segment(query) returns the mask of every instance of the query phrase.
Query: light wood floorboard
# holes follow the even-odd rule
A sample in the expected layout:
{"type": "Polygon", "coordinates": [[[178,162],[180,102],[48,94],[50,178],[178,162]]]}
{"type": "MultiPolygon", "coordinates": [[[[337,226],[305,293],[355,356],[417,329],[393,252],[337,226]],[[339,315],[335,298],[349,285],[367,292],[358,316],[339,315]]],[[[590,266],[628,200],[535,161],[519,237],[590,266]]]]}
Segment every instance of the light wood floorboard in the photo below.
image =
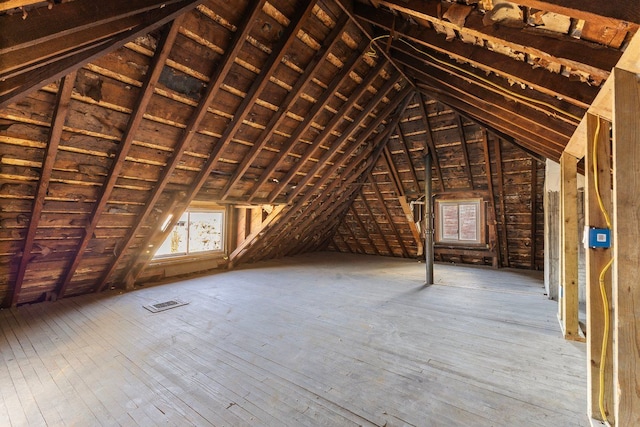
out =
{"type": "Polygon", "coordinates": [[[289,426],[587,426],[585,344],[564,341],[561,337],[556,317],[556,303],[546,299],[540,273],[447,265],[435,265],[435,286],[424,287],[424,265],[413,260],[322,253],[257,264],[243,269],[144,288],[128,293],[108,292],[0,311],[0,426],[113,425],[289,426]],[[190,304],[151,314],[142,306],[178,298],[190,304]]]}

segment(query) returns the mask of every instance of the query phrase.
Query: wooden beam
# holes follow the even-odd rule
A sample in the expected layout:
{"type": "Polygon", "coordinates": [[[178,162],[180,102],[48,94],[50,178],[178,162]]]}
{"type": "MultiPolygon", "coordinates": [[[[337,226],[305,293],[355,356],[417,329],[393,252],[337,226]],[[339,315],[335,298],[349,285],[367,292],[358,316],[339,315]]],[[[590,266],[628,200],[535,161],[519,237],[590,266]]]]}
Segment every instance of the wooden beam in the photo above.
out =
{"type": "Polygon", "coordinates": [[[360,253],[365,254],[366,254],[366,252],[363,247],[360,243],[358,239],[356,234],[354,232],[344,220],[342,223],[343,227],[347,230],[349,234],[353,239],[358,248],[360,253]]]}
{"type": "Polygon", "coordinates": [[[40,177],[38,182],[25,241],[15,283],[6,296],[2,307],[16,306],[19,299],[24,280],[27,267],[31,259],[31,255],[40,219],[48,189],[66,117],[77,73],[73,72],[61,80],[58,91],[50,129],[44,155],[44,161],[42,165],[40,177]]]}
{"type": "MultiPolygon", "coordinates": [[[[612,251],[609,247],[600,249],[586,249],[586,301],[587,381],[588,415],[592,419],[603,420],[600,410],[599,400],[600,388],[600,374],[605,318],[600,282],[600,275],[607,263],[611,260],[612,251]]],[[[587,113],[587,148],[585,158],[585,224],[590,227],[603,228],[609,227],[598,201],[599,192],[605,211],[609,214],[613,214],[612,195],[611,159],[610,122],[587,113]],[[594,153],[594,143],[597,138],[597,149],[594,153]],[[594,186],[598,183],[598,192],[594,186]],[[597,170],[593,171],[596,164],[597,170]]],[[[604,371],[604,409],[609,423],[614,425],[613,350],[613,332],[608,330],[604,371]]],[[[613,315],[611,277],[610,271],[604,278],[603,283],[606,295],[609,315],[613,315]]]]}
{"type": "MultiPolygon", "coordinates": [[[[584,109],[588,108],[598,92],[597,86],[571,79],[560,74],[552,72],[543,67],[535,68],[528,63],[485,48],[476,44],[466,43],[456,38],[451,39],[445,34],[439,33],[432,29],[405,21],[398,22],[398,18],[389,12],[358,3],[354,5],[354,13],[358,18],[363,20],[393,34],[395,38],[400,37],[416,44],[419,49],[446,55],[456,62],[465,63],[482,70],[486,73],[494,73],[511,82],[516,82],[531,87],[535,90],[551,96],[558,96],[579,107],[584,109]]],[[[577,44],[586,51],[592,50],[593,56],[602,53],[602,47],[592,44],[580,43],[574,39],[570,43],[577,44]]],[[[610,63],[614,64],[620,56],[620,52],[611,48],[606,48],[610,63]]]]}
{"type": "Polygon", "coordinates": [[[502,259],[501,263],[503,266],[510,267],[509,251],[507,233],[508,232],[506,210],[506,206],[504,198],[505,194],[504,189],[504,182],[501,149],[501,142],[499,138],[494,139],[494,149],[496,160],[496,168],[498,188],[498,198],[500,202],[500,215],[502,227],[502,233],[499,227],[497,229],[500,239],[500,246],[502,259]]]}
{"type": "MultiPolygon", "coordinates": [[[[98,292],[104,289],[110,277],[125,254],[129,246],[147,217],[155,207],[155,205],[167,184],[173,172],[178,165],[186,147],[196,133],[201,122],[208,112],[208,107],[219,91],[227,75],[244,44],[254,21],[262,11],[263,6],[266,0],[255,0],[247,6],[251,12],[243,15],[243,19],[235,33],[218,67],[213,72],[205,93],[191,117],[178,142],[173,148],[173,155],[167,162],[162,174],[151,192],[151,194],[125,242],[103,275],[96,288],[98,292]]],[[[144,245],[140,250],[145,250],[144,245]]]]}
{"type": "Polygon", "coordinates": [[[493,267],[501,267],[500,256],[500,240],[498,234],[498,226],[496,216],[496,212],[495,193],[493,183],[493,178],[491,166],[491,161],[487,129],[482,129],[482,139],[485,168],[489,201],[489,208],[487,220],[489,231],[489,249],[496,254],[493,260],[493,267]]]}
{"type": "MultiPolygon", "coordinates": [[[[354,137],[357,132],[365,122],[366,118],[373,112],[375,108],[379,108],[384,98],[388,96],[391,99],[389,103],[377,116],[373,121],[367,124],[365,129],[360,134],[358,139],[362,140],[367,138],[382,122],[390,113],[395,106],[391,100],[395,97],[389,94],[393,89],[394,85],[398,82],[399,74],[395,73],[390,76],[388,81],[382,86],[359,115],[342,133],[332,144],[330,148],[318,159],[318,161],[311,169],[296,185],[296,189],[287,196],[287,203],[291,203],[306,187],[319,171],[326,166],[331,157],[349,143],[349,138],[354,137]]],[[[341,167],[341,162],[335,162],[333,166],[323,173],[324,177],[329,178],[335,171],[341,167]]],[[[347,159],[355,152],[359,144],[351,144],[342,158],[347,159]]],[[[278,194],[276,189],[269,195],[269,200],[273,201],[278,194]]],[[[319,181],[325,182],[325,178],[319,181]]],[[[321,185],[315,182],[315,186],[321,185]]]]}
{"type": "Polygon", "coordinates": [[[446,6],[437,1],[411,0],[407,2],[403,0],[381,0],[379,4],[400,13],[411,17],[419,21],[427,21],[443,28],[452,30],[466,36],[509,48],[514,51],[532,55],[545,61],[554,62],[575,70],[579,70],[594,76],[601,80],[608,78],[611,65],[617,61],[604,54],[600,56],[587,53],[592,50],[583,42],[572,38],[568,35],[560,35],[553,39],[542,37],[531,30],[525,31],[519,28],[512,28],[505,25],[485,25],[483,21],[484,15],[480,13],[471,13],[465,21],[463,27],[442,18],[446,6]]]}
{"type": "Polygon", "coordinates": [[[419,104],[426,132],[426,145],[425,150],[427,149],[431,154],[433,166],[434,166],[439,183],[441,191],[445,192],[445,186],[441,168],[440,166],[434,139],[433,138],[432,130],[429,122],[429,118],[426,109],[424,96],[421,92],[419,95],[419,104]]]}
{"type": "Polygon", "coordinates": [[[236,248],[229,256],[229,262],[228,264],[229,268],[233,268],[236,263],[236,260],[249,248],[265,229],[269,227],[281,214],[285,207],[284,205],[276,205],[270,214],[267,216],[258,229],[252,231],[242,243],[236,247],[236,248]]]}
{"type": "MultiPolygon", "coordinates": [[[[248,200],[254,200],[259,190],[285,160],[299,140],[311,126],[319,112],[326,108],[329,100],[342,82],[351,79],[350,74],[355,71],[362,55],[361,49],[344,64],[342,73],[336,74],[322,94],[316,101],[315,105],[305,115],[304,119],[280,149],[279,153],[262,173],[250,194],[248,200]]],[[[352,106],[356,104],[357,100],[377,76],[377,73],[370,72],[356,91],[349,96],[350,101],[346,102],[326,125],[323,130],[315,139],[310,148],[309,146],[298,163],[304,163],[312,155],[315,148],[321,145],[324,140],[333,130],[352,106]]],[[[284,182],[293,177],[293,173],[280,180],[284,182]]],[[[379,62],[376,68],[380,71],[385,64],[379,62]]]]}
{"type": "Polygon", "coordinates": [[[580,336],[579,325],[578,269],[578,244],[577,201],[577,159],[565,152],[561,158],[561,252],[562,256],[561,267],[561,284],[562,320],[561,325],[564,338],[568,340],[580,341],[584,339],[580,336]]]}
{"type": "MultiPolygon", "coordinates": [[[[17,63],[25,64],[25,60],[31,64],[21,68],[19,73],[12,72],[12,78],[5,74],[0,81],[0,108],[25,96],[30,92],[67,74],[92,60],[120,47],[139,36],[144,35],[174,19],[178,16],[196,7],[203,0],[175,0],[160,3],[147,0],[137,0],[132,4],[118,0],[116,9],[106,8],[112,11],[111,18],[103,20],[100,28],[92,27],[90,23],[96,20],[95,15],[90,14],[88,22],[86,18],[65,20],[56,13],[63,6],[67,7],[63,16],[72,16],[83,7],[93,8],[97,3],[86,0],[77,0],[57,6],[53,11],[46,11],[44,22],[62,21],[64,29],[60,34],[51,32],[53,27],[58,28],[59,24],[45,25],[45,32],[35,31],[36,36],[27,34],[27,39],[18,38],[2,45],[9,55],[17,55],[17,63]],[[38,37],[34,42],[56,43],[60,46],[42,46],[41,59],[29,60],[19,52],[20,45],[31,54],[37,50],[29,44],[29,37],[38,37]],[[81,35],[83,39],[75,39],[74,32],[82,29],[81,35]],[[112,21],[113,16],[119,17],[125,21],[112,21]],[[69,26],[69,22],[79,23],[79,27],[69,26]],[[136,9],[138,6],[145,10],[136,9]],[[55,51],[59,53],[52,56],[55,51]]],[[[36,19],[30,13],[31,19],[27,19],[29,27],[39,27],[40,18],[36,19]]],[[[10,23],[22,29],[18,32],[23,34],[25,22],[10,23]]],[[[0,16],[0,26],[3,26],[5,16],[0,16]]]]}
{"type": "Polygon", "coordinates": [[[106,179],[102,186],[84,234],[78,245],[72,261],[67,267],[56,290],[57,298],[63,298],[67,288],[78,266],[83,258],[84,254],[110,198],[129,151],[133,143],[134,136],[142,122],[146,110],[178,33],[183,18],[179,17],[163,32],[159,41],[151,64],[145,80],[141,88],[136,104],[132,107],[132,112],[118,147],[118,151],[113,160],[106,179]]]}
{"type": "MultiPolygon", "coordinates": [[[[377,135],[372,144],[374,148],[370,153],[365,150],[361,151],[353,161],[343,170],[343,175],[352,174],[344,182],[340,179],[336,179],[323,190],[324,195],[329,194],[340,185],[346,189],[355,180],[362,176],[363,172],[372,169],[388,140],[391,131],[395,126],[406,108],[410,99],[411,87],[405,87],[397,96],[403,100],[398,107],[396,116],[390,120],[385,129],[377,135]],[[364,161],[364,170],[351,172],[364,161]]],[[[316,192],[308,191],[296,202],[295,206],[286,213],[268,232],[262,239],[265,245],[283,236],[286,232],[290,233],[293,227],[283,230],[297,211],[303,210],[313,212],[324,198],[319,196],[305,208],[305,204],[316,192]]],[[[333,165],[336,170],[341,167],[358,148],[359,144],[355,144],[352,149],[344,153],[342,160],[333,165]]],[[[321,189],[332,176],[335,170],[327,173],[316,183],[315,187],[321,189]]],[[[393,111],[393,105],[388,105],[379,115],[377,120],[381,121],[393,111]]],[[[378,125],[369,127],[363,136],[361,136],[361,141],[365,141],[378,125]]],[[[249,255],[257,250],[260,245],[256,244],[247,251],[249,255]]],[[[307,215],[302,223],[303,226],[313,219],[307,215]]],[[[339,191],[338,197],[346,195],[345,191],[339,191]]],[[[320,209],[326,209],[328,204],[324,203],[320,209]]],[[[282,242],[287,239],[281,238],[282,242]]],[[[352,189],[348,191],[356,191],[352,189]]]]}
{"type": "Polygon", "coordinates": [[[514,3],[540,10],[552,12],[587,21],[591,21],[604,26],[616,26],[620,21],[640,24],[640,10],[634,0],[618,0],[614,2],[591,1],[575,0],[514,0],[514,3]]]}
{"type": "MultiPolygon", "coordinates": [[[[408,145],[401,127],[399,123],[396,130],[396,133],[398,136],[400,144],[400,148],[405,156],[414,187],[415,192],[418,193],[421,191],[414,164],[409,150],[408,145]]],[[[422,97],[420,93],[416,91],[416,98],[418,103],[422,102],[422,97]]],[[[424,113],[424,107],[420,110],[424,113]]],[[[428,132],[430,132],[430,129],[424,129],[428,132]]]]}
{"type": "MultiPolygon", "coordinates": [[[[340,18],[331,32],[323,42],[323,45],[310,62],[306,65],[305,70],[300,76],[280,105],[277,113],[273,114],[251,149],[243,158],[242,162],[236,169],[221,192],[220,199],[225,200],[228,196],[230,191],[242,177],[269,141],[273,134],[281,123],[287,118],[286,112],[290,108],[299,100],[301,95],[312,82],[312,76],[320,69],[324,66],[327,58],[336,44],[341,40],[340,36],[344,31],[347,21],[346,16],[340,18]]],[[[350,63],[345,64],[344,68],[350,72],[350,67],[356,63],[357,56],[353,56],[350,63]]],[[[288,150],[280,148],[280,158],[284,157],[288,154],[288,150]]],[[[310,125],[312,119],[306,116],[306,119],[310,125]]],[[[326,90],[327,96],[334,91],[326,90]]],[[[337,75],[335,80],[340,81],[337,75]]],[[[293,143],[292,138],[289,139],[293,143]]]]}
{"type": "Polygon", "coordinates": [[[455,82],[444,83],[429,76],[430,75],[416,70],[411,71],[419,76],[417,78],[429,84],[417,83],[419,89],[431,97],[445,104],[502,135],[507,135],[513,140],[517,139],[520,146],[541,156],[558,161],[564,147],[561,141],[568,138],[557,138],[553,142],[542,135],[546,132],[541,129],[537,130],[532,128],[538,127],[538,124],[523,123],[523,117],[507,109],[503,110],[485,101],[480,94],[474,94],[465,89],[467,85],[458,86],[455,82]]]}
{"type": "MultiPolygon", "coordinates": [[[[371,237],[370,233],[364,224],[358,213],[352,204],[350,207],[351,212],[359,226],[362,230],[374,252],[375,255],[381,255],[374,242],[371,237]]],[[[361,194],[358,191],[357,195],[361,194]]],[[[357,197],[353,200],[357,199],[357,197]]]]}
{"type": "Polygon", "coordinates": [[[395,256],[395,255],[380,225],[376,219],[374,215],[370,205],[366,198],[363,190],[361,190],[360,196],[362,200],[366,213],[370,219],[373,223],[384,245],[384,246],[388,253],[388,256],[395,256]]]}
{"type": "MultiPolygon", "coordinates": [[[[588,110],[589,113],[610,121],[614,120],[612,111],[613,103],[613,79],[608,79],[604,84],[588,110]]],[[[631,71],[638,71],[638,64],[640,61],[640,32],[637,32],[632,39],[617,63],[615,67],[631,71]]],[[[585,156],[586,144],[586,118],[584,117],[564,150],[580,159],[585,156]]]]}
{"type": "Polygon", "coordinates": [[[473,176],[471,170],[471,164],[469,158],[468,150],[467,145],[466,138],[462,121],[460,115],[454,112],[455,120],[456,124],[460,138],[461,148],[465,165],[464,163],[465,170],[469,184],[469,188],[472,190],[474,189],[473,176]]]}
{"type": "Polygon", "coordinates": [[[531,186],[530,190],[531,206],[530,222],[531,220],[530,231],[531,240],[530,247],[530,268],[533,270],[536,266],[535,261],[537,245],[536,247],[537,221],[537,161],[532,158],[531,161],[531,186]]]}
{"type": "MultiPolygon", "coordinates": [[[[269,78],[280,64],[283,57],[297,39],[297,35],[306,19],[311,15],[316,2],[315,0],[308,3],[306,8],[299,8],[291,18],[291,22],[296,24],[288,26],[277,43],[272,48],[271,54],[254,80],[237,109],[232,120],[227,126],[195,179],[191,185],[183,202],[174,210],[172,220],[168,226],[173,227],[180,216],[196,196],[209,177],[223,153],[225,148],[229,146],[233,137],[242,125],[246,116],[250,111],[269,82],[269,78]]],[[[142,253],[140,257],[132,259],[130,268],[129,283],[135,282],[137,278],[151,258],[152,254],[142,253]]],[[[150,239],[154,238],[152,233],[150,239]]]]}
{"type": "Polygon", "coordinates": [[[375,180],[375,178],[370,172],[368,175],[368,180],[381,207],[382,211],[388,222],[390,227],[396,238],[402,251],[402,255],[405,257],[410,257],[402,237],[390,213],[388,208],[375,180]]]}
{"type": "Polygon", "coordinates": [[[466,64],[452,64],[446,55],[438,54],[426,54],[413,49],[405,43],[393,42],[391,47],[394,60],[418,72],[412,74],[419,77],[426,75],[432,77],[425,82],[435,81],[445,85],[454,84],[460,89],[482,98],[496,110],[515,113],[523,117],[520,121],[529,121],[531,127],[536,127],[542,129],[551,134],[549,139],[558,136],[568,139],[580,122],[585,110],[552,96],[548,95],[515,85],[511,85],[507,80],[492,75],[486,76],[478,70],[466,64]]]}
{"type": "Polygon", "coordinates": [[[640,230],[639,224],[640,196],[640,123],[637,116],[640,112],[640,79],[637,68],[640,64],[636,64],[636,69],[628,70],[615,67],[613,73],[614,96],[613,117],[613,239],[615,261],[613,267],[613,302],[615,313],[613,337],[614,347],[614,388],[616,395],[614,405],[615,421],[617,426],[627,426],[640,425],[640,311],[640,270],[639,266],[640,252],[640,230]]]}
{"type": "MultiPolygon", "coordinates": [[[[310,160],[314,153],[326,141],[331,137],[332,133],[343,120],[348,111],[355,106],[361,96],[367,91],[369,86],[373,83],[386,64],[384,61],[379,61],[377,65],[369,71],[368,75],[350,97],[350,101],[345,103],[325,126],[322,132],[316,137],[314,141],[305,151],[294,167],[281,179],[275,189],[271,191],[266,200],[273,201],[280,194],[306,163],[310,160]]],[[[292,144],[298,140],[303,133],[295,132],[290,140],[292,144]]],[[[359,122],[367,117],[361,112],[354,119],[354,123],[359,122]]],[[[316,105],[317,109],[312,109],[312,113],[317,114],[326,105],[316,105]]],[[[272,173],[275,168],[270,167],[262,176],[268,176],[267,172],[272,173]]],[[[367,109],[376,107],[373,103],[369,103],[367,109]]],[[[278,162],[273,162],[275,165],[284,160],[281,156],[278,162]]],[[[328,98],[325,98],[323,104],[328,103],[328,98]]],[[[311,124],[311,122],[304,126],[308,129],[311,124]]],[[[347,131],[343,131],[342,134],[347,136],[347,131]]],[[[294,145],[286,147],[290,150],[294,145]]],[[[351,131],[356,128],[350,127],[351,131]]]]}

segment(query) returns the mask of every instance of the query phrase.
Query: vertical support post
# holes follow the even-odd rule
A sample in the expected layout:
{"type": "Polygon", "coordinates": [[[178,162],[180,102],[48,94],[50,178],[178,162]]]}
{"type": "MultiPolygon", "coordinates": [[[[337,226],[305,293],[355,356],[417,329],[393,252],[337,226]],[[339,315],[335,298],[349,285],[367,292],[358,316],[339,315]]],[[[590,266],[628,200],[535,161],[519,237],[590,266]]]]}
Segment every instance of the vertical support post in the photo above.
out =
{"type": "Polygon", "coordinates": [[[561,322],[564,338],[570,340],[583,340],[579,334],[578,275],[578,242],[577,203],[577,158],[566,152],[561,155],[561,252],[562,256],[561,265],[561,290],[560,294],[561,312],[561,322]]]}
{"type": "Polygon", "coordinates": [[[632,72],[615,67],[611,76],[614,80],[613,113],[613,240],[615,260],[613,264],[612,278],[613,300],[615,311],[613,327],[614,388],[616,392],[614,404],[614,418],[618,426],[640,426],[640,267],[640,225],[640,122],[638,118],[640,111],[640,75],[636,72],[632,72]]]}
{"type": "Polygon", "coordinates": [[[432,193],[432,162],[431,153],[427,152],[425,156],[425,237],[425,250],[426,280],[425,285],[433,285],[433,279],[434,251],[433,238],[434,233],[433,226],[433,216],[432,193]]]}
{"type": "MultiPolygon", "coordinates": [[[[600,273],[613,256],[610,248],[586,249],[586,291],[587,303],[586,307],[587,341],[587,374],[588,414],[591,418],[603,421],[599,405],[600,385],[600,375],[605,312],[600,287],[600,273]]],[[[588,113],[587,118],[587,134],[585,162],[585,224],[592,227],[607,228],[608,224],[598,202],[598,190],[604,208],[608,214],[612,213],[612,200],[610,164],[610,141],[609,137],[610,123],[588,113]],[[594,172],[594,162],[598,167],[594,172]],[[597,143],[597,151],[593,148],[597,143]]],[[[612,334],[609,330],[607,341],[604,376],[604,407],[609,423],[613,424],[613,379],[612,334]]],[[[611,310],[611,275],[606,274],[604,284],[610,314],[611,310]]]]}

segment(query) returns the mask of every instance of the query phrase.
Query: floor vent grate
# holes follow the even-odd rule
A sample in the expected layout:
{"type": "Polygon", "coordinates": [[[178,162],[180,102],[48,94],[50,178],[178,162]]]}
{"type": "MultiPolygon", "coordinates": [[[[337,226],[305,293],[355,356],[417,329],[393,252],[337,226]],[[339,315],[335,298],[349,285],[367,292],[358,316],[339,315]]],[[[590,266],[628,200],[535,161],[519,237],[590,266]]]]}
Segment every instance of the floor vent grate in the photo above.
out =
{"type": "Polygon", "coordinates": [[[158,312],[189,304],[187,302],[177,299],[167,301],[143,306],[146,309],[154,313],[158,312]]]}

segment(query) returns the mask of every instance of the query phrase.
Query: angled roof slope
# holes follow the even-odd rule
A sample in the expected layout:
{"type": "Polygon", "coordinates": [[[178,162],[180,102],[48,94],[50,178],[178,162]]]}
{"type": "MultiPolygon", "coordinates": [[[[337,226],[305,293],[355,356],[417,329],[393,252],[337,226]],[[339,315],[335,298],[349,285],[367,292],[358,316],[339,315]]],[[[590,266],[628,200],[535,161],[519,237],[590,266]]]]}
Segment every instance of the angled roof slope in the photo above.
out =
{"type": "Polygon", "coordinates": [[[582,11],[543,2],[522,1],[520,24],[493,11],[515,7],[487,2],[468,6],[430,1],[389,1],[361,2],[271,0],[227,2],[220,0],[196,1],[119,0],[101,4],[87,0],[53,3],[16,0],[0,5],[0,269],[0,297],[4,306],[101,290],[133,281],[163,238],[160,226],[170,213],[175,220],[192,200],[215,200],[222,203],[286,204],[264,232],[234,255],[234,263],[325,247],[384,153],[388,138],[394,138],[403,113],[423,92],[475,120],[500,138],[525,148],[534,155],[557,159],[585,110],[633,33],[639,21],[636,8],[622,6],[623,17],[607,9],[582,11]],[[569,14],[566,32],[546,27],[544,11],[569,14]]]}

